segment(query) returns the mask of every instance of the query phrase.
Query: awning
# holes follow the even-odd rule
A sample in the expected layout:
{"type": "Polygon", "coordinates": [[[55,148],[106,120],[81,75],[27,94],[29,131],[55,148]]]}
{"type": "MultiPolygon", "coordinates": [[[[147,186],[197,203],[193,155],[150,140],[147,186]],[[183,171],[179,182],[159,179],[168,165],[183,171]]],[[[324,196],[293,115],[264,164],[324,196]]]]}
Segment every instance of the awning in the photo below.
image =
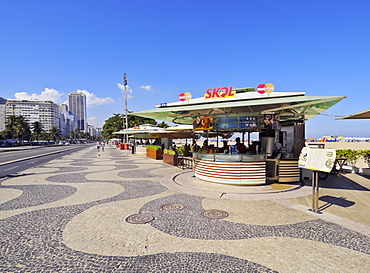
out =
{"type": "Polygon", "coordinates": [[[370,119],[370,109],[368,110],[367,110],[360,112],[354,114],[339,118],[337,118],[337,120],[344,119],[370,119]]]}
{"type": "Polygon", "coordinates": [[[153,109],[129,113],[129,115],[133,115],[181,124],[192,124],[195,117],[203,115],[228,114],[244,114],[276,112],[280,112],[280,117],[281,121],[292,120],[300,116],[304,117],[307,120],[312,118],[328,109],[346,97],[342,96],[340,97],[326,96],[311,96],[297,95],[295,96],[269,97],[254,99],[243,99],[234,101],[216,102],[212,102],[196,104],[181,105],[177,106],[166,106],[153,109]]]}

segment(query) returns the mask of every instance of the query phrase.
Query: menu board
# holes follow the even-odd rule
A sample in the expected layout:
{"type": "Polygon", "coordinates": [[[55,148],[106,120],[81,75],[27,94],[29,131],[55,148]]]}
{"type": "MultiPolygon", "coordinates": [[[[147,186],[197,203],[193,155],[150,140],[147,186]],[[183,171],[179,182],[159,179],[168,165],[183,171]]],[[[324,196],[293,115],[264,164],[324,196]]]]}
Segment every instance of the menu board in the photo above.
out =
{"type": "Polygon", "coordinates": [[[299,158],[298,165],[300,168],[304,168],[309,169],[325,172],[330,172],[332,169],[335,163],[336,155],[336,150],[334,149],[312,149],[308,147],[304,147],[301,151],[299,158]]]}
{"type": "Polygon", "coordinates": [[[216,129],[221,130],[241,131],[246,130],[257,130],[259,127],[259,117],[257,116],[226,116],[224,117],[217,117],[216,122],[216,129]]]}

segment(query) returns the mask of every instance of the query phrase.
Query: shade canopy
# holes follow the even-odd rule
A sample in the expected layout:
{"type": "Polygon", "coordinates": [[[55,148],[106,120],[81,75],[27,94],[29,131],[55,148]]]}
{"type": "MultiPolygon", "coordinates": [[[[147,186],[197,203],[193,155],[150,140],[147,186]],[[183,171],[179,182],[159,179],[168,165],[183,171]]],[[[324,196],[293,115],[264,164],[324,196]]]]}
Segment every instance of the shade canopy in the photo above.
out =
{"type": "Polygon", "coordinates": [[[115,135],[127,135],[131,138],[140,139],[161,138],[182,139],[189,138],[193,138],[197,139],[202,136],[214,137],[218,135],[223,138],[228,138],[233,135],[229,133],[223,133],[225,134],[220,133],[200,131],[194,132],[193,130],[193,126],[188,125],[184,125],[176,126],[165,128],[157,127],[152,125],[144,124],[145,125],[136,126],[132,128],[125,129],[112,133],[115,135]]]}
{"type": "Polygon", "coordinates": [[[145,125],[134,126],[136,127],[126,129],[116,132],[112,133],[115,135],[129,135],[129,137],[134,138],[140,139],[157,138],[190,138],[194,137],[192,130],[191,131],[187,130],[169,130],[161,127],[157,127],[149,124],[143,124],[145,125]]]}
{"type": "Polygon", "coordinates": [[[344,119],[370,119],[370,109],[368,110],[367,110],[353,114],[343,117],[339,118],[337,118],[337,120],[344,119]]]}
{"type": "Polygon", "coordinates": [[[297,95],[293,95],[277,97],[268,97],[247,99],[243,99],[212,102],[207,101],[202,103],[178,105],[174,106],[165,106],[152,109],[130,113],[129,115],[133,115],[181,124],[192,124],[195,117],[205,115],[228,114],[234,115],[241,114],[250,114],[276,112],[280,112],[280,120],[282,122],[296,119],[300,117],[308,120],[328,109],[346,97],[342,96],[340,97],[328,96],[306,96],[302,94],[297,95]]]}

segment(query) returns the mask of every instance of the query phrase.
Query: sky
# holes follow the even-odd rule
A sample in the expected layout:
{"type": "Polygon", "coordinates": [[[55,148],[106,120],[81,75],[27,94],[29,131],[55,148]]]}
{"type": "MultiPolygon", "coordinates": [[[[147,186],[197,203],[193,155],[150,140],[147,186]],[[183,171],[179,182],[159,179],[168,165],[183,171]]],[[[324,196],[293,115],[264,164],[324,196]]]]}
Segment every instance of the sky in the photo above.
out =
{"type": "Polygon", "coordinates": [[[61,1],[39,0],[0,0],[0,97],[8,99],[28,99],[51,100],[57,103],[65,103],[69,92],[79,91],[87,94],[89,124],[99,127],[115,113],[124,113],[123,85],[123,74],[128,73],[128,111],[137,111],[155,108],[156,104],[178,101],[179,93],[190,92],[194,97],[202,97],[206,89],[226,86],[241,87],[255,87],[262,83],[273,83],[276,91],[305,91],[307,96],[347,96],[342,101],[320,115],[306,122],[306,137],[343,136],[370,137],[370,120],[334,120],[339,117],[370,109],[370,1],[326,0],[299,1],[295,0],[275,1],[225,0],[161,0],[157,1],[143,0],[65,0],[61,1]]]}

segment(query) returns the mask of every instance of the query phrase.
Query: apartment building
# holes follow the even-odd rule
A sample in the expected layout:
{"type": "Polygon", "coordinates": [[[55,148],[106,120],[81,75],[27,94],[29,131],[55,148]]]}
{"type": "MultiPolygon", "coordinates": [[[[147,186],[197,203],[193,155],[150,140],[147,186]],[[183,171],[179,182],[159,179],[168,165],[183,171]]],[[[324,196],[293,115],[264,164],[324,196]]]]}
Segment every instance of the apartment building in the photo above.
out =
{"type": "Polygon", "coordinates": [[[5,122],[8,117],[12,115],[19,116],[23,116],[28,122],[30,126],[36,121],[40,122],[42,125],[44,130],[47,131],[55,126],[59,128],[60,126],[60,115],[58,105],[50,101],[39,101],[17,100],[6,100],[5,113],[4,128],[5,130],[5,122]]]}

